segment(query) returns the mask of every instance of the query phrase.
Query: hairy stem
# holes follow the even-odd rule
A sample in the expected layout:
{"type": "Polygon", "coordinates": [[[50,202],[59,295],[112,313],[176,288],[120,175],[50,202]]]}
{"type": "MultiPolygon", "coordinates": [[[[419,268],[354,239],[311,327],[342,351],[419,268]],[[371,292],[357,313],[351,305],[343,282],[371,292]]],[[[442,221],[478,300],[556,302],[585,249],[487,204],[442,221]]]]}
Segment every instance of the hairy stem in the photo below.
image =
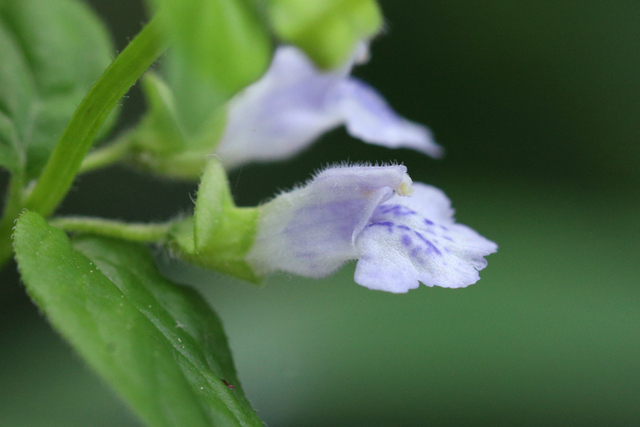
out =
{"type": "Polygon", "coordinates": [[[127,223],[119,221],[93,217],[81,217],[62,217],[54,218],[49,221],[51,225],[69,232],[89,233],[132,241],[153,243],[151,242],[164,242],[176,223],[172,221],[163,223],[150,224],[148,223],[127,223]]]}
{"type": "Polygon", "coordinates": [[[10,180],[5,203],[5,207],[0,225],[0,267],[4,265],[10,258],[13,252],[11,237],[15,220],[21,212],[23,205],[23,189],[24,181],[21,174],[13,174],[10,180]]]}

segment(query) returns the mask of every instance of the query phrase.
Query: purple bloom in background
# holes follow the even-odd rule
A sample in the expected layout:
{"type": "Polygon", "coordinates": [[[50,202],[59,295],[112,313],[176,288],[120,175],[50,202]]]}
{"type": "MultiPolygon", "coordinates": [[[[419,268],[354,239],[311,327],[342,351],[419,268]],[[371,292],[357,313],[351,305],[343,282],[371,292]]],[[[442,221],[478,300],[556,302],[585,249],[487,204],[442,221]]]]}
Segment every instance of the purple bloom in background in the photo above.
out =
{"type": "MultiPolygon", "coordinates": [[[[277,49],[269,69],[260,80],[247,88],[230,101],[229,105],[227,126],[216,153],[228,169],[253,161],[269,161],[288,158],[303,150],[323,133],[344,124],[351,135],[369,143],[395,148],[411,148],[435,157],[442,156],[442,148],[433,141],[431,133],[426,127],[402,118],[392,110],[381,95],[365,83],[349,75],[353,63],[333,72],[323,72],[317,69],[301,50],[291,46],[282,46],[277,49]]],[[[362,43],[356,56],[363,57],[367,47],[362,43]]]]}
{"type": "Polygon", "coordinates": [[[418,287],[420,281],[426,285],[456,288],[475,283],[479,278],[478,271],[488,265],[484,257],[496,251],[498,246],[466,226],[455,223],[449,200],[441,191],[433,187],[417,183],[412,187],[405,165],[372,167],[368,166],[334,167],[322,171],[304,186],[281,194],[262,207],[255,244],[246,259],[260,275],[279,270],[310,277],[321,277],[330,274],[347,261],[358,259],[354,281],[369,288],[397,293],[402,293],[418,287]]]}

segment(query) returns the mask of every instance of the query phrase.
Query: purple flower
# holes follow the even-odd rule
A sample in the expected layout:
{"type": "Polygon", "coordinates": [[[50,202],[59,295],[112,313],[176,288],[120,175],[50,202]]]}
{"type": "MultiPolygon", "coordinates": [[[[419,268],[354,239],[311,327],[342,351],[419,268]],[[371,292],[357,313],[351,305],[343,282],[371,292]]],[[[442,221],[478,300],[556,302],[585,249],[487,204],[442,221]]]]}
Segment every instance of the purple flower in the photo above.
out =
{"type": "MultiPolygon", "coordinates": [[[[395,148],[407,147],[438,158],[442,153],[442,148],[433,141],[431,133],[426,127],[402,118],[391,109],[382,96],[364,82],[349,76],[352,63],[332,72],[321,72],[297,47],[285,46],[277,49],[270,67],[260,80],[247,88],[230,101],[226,130],[215,152],[228,169],[253,161],[269,161],[291,157],[304,149],[323,133],[343,124],[351,135],[369,143],[395,148]]],[[[362,57],[366,47],[362,44],[356,56],[362,57]]]]}
{"type": "Polygon", "coordinates": [[[439,189],[419,183],[412,185],[404,165],[371,167],[367,166],[335,167],[322,171],[304,186],[281,194],[260,208],[260,217],[255,243],[246,260],[260,275],[279,270],[310,277],[327,276],[349,260],[358,260],[355,275],[355,282],[372,289],[401,293],[418,287],[420,281],[428,286],[438,286],[454,288],[467,286],[480,280],[478,272],[488,264],[483,257],[496,251],[498,246],[466,226],[455,223],[449,200],[439,189]]]}

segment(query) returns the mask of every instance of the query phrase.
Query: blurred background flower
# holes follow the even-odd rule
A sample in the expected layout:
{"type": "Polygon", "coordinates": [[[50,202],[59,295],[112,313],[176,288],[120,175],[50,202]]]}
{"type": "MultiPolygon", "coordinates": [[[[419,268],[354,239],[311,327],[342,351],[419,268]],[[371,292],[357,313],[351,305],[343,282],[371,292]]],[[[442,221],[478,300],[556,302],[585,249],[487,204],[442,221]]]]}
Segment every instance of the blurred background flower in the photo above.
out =
{"type": "MultiPolygon", "coordinates": [[[[361,144],[339,129],[290,162],[242,167],[230,176],[239,205],[255,204],[307,177],[324,163],[340,161],[403,161],[413,179],[441,187],[457,207],[457,219],[500,245],[477,285],[458,290],[422,287],[404,296],[370,291],[353,283],[353,265],[323,281],[284,276],[272,277],[264,289],[189,269],[189,280],[204,292],[225,323],[242,381],[260,416],[271,426],[386,425],[598,424],[629,425],[640,419],[640,281],[636,267],[640,249],[639,197],[640,171],[640,3],[631,0],[563,2],[551,1],[463,3],[440,0],[381,1],[389,31],[372,44],[372,61],[354,72],[381,91],[398,113],[430,127],[448,155],[439,162],[408,150],[395,151],[361,144]]],[[[0,301],[0,424],[37,426],[138,425],[135,419],[105,386],[50,329],[27,298],[11,266],[3,271],[0,301]]],[[[161,220],[191,208],[195,185],[154,179],[124,168],[117,167],[80,177],[60,212],[137,220],[161,220]]],[[[92,0],[93,5],[113,29],[120,50],[139,29],[145,15],[140,1],[92,0]]],[[[143,108],[140,94],[134,89],[125,105],[122,127],[135,122],[143,108]]],[[[177,277],[181,268],[161,256],[167,273],[177,277]]]]}

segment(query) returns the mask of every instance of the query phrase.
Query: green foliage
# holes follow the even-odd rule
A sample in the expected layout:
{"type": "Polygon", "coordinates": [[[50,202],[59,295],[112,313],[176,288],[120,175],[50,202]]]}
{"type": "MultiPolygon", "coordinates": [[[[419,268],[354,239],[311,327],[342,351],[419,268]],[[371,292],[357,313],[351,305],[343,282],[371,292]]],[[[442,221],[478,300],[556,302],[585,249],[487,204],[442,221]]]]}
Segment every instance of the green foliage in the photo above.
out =
{"type": "MultiPolygon", "coordinates": [[[[51,153],[56,142],[88,89],[111,62],[113,49],[103,25],[83,3],[75,0],[5,0],[0,3],[0,91],[0,165],[14,172],[26,172],[27,179],[37,177],[51,153]]],[[[106,131],[114,123],[115,114],[102,130],[106,131]]]]}
{"type": "Polygon", "coordinates": [[[207,165],[200,184],[194,215],[176,226],[174,237],[174,245],[183,258],[198,265],[256,283],[260,280],[244,259],[253,245],[258,219],[258,208],[242,208],[236,207],[229,189],[227,177],[222,165],[214,158],[207,165]]]}
{"type": "Polygon", "coordinates": [[[349,58],[358,42],[364,39],[369,38],[379,31],[382,25],[382,16],[379,8],[375,0],[265,0],[268,6],[269,19],[276,33],[283,41],[297,45],[303,49],[320,67],[329,69],[343,65],[349,58]]]}
{"type": "Polygon", "coordinates": [[[99,130],[122,97],[164,51],[164,44],[159,37],[157,20],[153,19],[142,30],[116,58],[100,77],[80,103],[57,143],[38,181],[31,190],[24,206],[45,216],[52,213],[68,192],[77,173],[99,130]]]}
{"type": "Polygon", "coordinates": [[[14,239],[18,264],[28,292],[52,324],[95,369],[116,389],[123,395],[139,416],[152,426],[262,426],[242,392],[220,322],[202,298],[195,292],[172,283],[161,276],[146,248],[137,244],[95,236],[79,236],[71,242],[63,232],[48,225],[40,215],[27,211],[18,219],[14,239]]]}
{"type": "Polygon", "coordinates": [[[138,165],[154,172],[179,178],[198,179],[207,161],[207,157],[212,153],[223,132],[226,118],[226,109],[222,106],[208,110],[208,114],[203,113],[197,125],[191,126],[183,120],[185,110],[181,115],[173,90],[155,73],[147,73],[141,83],[147,100],[148,110],[141,124],[126,137],[132,145],[132,161],[138,165]]]}
{"type": "Polygon", "coordinates": [[[271,55],[271,42],[267,30],[260,21],[256,5],[252,0],[154,0],[153,2],[166,10],[161,11],[166,19],[164,23],[170,36],[176,43],[178,53],[191,68],[202,77],[210,82],[223,96],[227,98],[260,77],[268,65],[271,55]]]}

